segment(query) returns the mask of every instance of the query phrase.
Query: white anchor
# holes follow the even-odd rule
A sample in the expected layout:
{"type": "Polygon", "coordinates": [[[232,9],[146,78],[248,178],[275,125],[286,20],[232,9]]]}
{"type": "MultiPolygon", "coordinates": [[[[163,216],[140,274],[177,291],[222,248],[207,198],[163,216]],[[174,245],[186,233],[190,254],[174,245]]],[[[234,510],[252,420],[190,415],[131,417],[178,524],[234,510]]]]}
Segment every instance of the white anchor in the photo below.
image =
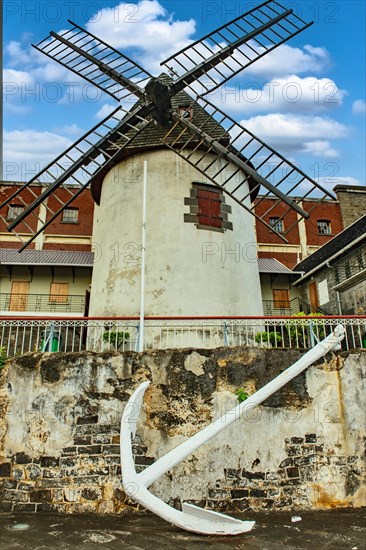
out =
{"type": "Polygon", "coordinates": [[[192,532],[209,535],[235,535],[249,531],[254,527],[255,521],[244,521],[216,512],[200,508],[191,504],[182,503],[182,511],[176,510],[151,493],[148,488],[151,484],[224,429],[238,419],[246,412],[260,404],[284,385],[303,371],[313,363],[331,351],[341,349],[340,343],[344,337],[346,331],[342,325],[338,325],[330,335],[316,345],[291,366],[243,402],[232,409],[227,413],[163,456],[140,473],[136,473],[132,450],[132,439],[135,435],[140,410],[144,394],[150,382],[144,382],[134,392],[127,403],[122,416],[121,425],[121,461],[122,481],[125,493],[147,509],[171,523],[181,528],[192,532]]]}

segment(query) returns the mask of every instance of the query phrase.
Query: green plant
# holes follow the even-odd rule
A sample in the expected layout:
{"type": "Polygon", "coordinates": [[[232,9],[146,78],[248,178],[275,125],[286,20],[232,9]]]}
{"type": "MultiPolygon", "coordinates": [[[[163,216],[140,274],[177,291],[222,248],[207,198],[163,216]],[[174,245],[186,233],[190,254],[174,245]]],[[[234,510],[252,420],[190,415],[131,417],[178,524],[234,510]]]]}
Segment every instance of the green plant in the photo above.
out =
{"type": "Polygon", "coordinates": [[[238,388],[235,392],[236,396],[237,395],[239,403],[241,403],[243,402],[250,397],[250,394],[243,388],[238,388]]]}
{"type": "Polygon", "coordinates": [[[5,347],[0,346],[0,370],[5,364],[6,359],[7,361],[7,356],[6,354],[5,347]]]}
{"type": "Polygon", "coordinates": [[[107,342],[115,346],[115,348],[118,348],[124,344],[126,344],[130,337],[130,335],[128,332],[120,331],[115,332],[113,331],[107,331],[103,333],[103,341],[107,342]]]}
{"type": "Polygon", "coordinates": [[[271,331],[269,332],[266,331],[262,332],[256,333],[255,340],[258,344],[264,342],[268,343],[268,342],[274,347],[281,344],[282,342],[282,336],[277,332],[271,331]]]}
{"type": "Polygon", "coordinates": [[[325,328],[323,324],[315,319],[301,319],[301,318],[306,316],[319,317],[323,317],[323,314],[314,312],[307,314],[302,311],[293,316],[300,319],[292,320],[288,321],[285,327],[287,331],[291,345],[302,347],[310,347],[311,343],[310,336],[310,329],[311,327],[317,339],[322,340],[325,336],[325,328]]]}

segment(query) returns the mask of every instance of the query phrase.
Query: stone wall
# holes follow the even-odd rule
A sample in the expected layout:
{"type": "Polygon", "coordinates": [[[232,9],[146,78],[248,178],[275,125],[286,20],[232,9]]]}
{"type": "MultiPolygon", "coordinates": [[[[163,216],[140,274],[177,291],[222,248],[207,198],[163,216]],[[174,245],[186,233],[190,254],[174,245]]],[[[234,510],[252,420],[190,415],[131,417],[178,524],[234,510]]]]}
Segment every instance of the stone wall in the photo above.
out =
{"type": "Polygon", "coordinates": [[[337,185],[334,189],[338,199],[344,228],[349,226],[365,214],[366,185],[357,186],[345,185],[337,185]]]}
{"type": "MultiPolygon", "coordinates": [[[[140,470],[237,404],[235,390],[242,386],[250,395],[302,355],[299,351],[250,348],[219,348],[214,350],[160,350],[140,354],[132,352],[95,354],[81,353],[28,354],[11,360],[2,371],[0,391],[0,497],[2,510],[116,513],[124,513],[139,507],[122,492],[119,459],[119,423],[126,400],[140,382],[149,379],[152,383],[147,391],[134,445],[136,468],[140,470]]],[[[361,351],[350,354],[331,355],[299,376],[260,406],[236,421],[204,447],[154,483],[150,490],[179,509],[183,499],[219,511],[255,509],[302,509],[338,507],[357,507],[366,504],[362,486],[365,470],[363,459],[365,394],[362,385],[366,353],[361,351]]]]}

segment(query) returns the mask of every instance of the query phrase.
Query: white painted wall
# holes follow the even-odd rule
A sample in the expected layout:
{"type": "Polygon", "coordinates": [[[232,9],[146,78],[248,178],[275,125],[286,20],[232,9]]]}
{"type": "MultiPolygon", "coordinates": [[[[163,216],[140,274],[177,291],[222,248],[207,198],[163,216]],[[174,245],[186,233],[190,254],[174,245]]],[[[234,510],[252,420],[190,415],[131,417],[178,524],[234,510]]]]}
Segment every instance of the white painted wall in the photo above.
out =
{"type": "MultiPolygon", "coordinates": [[[[233,224],[233,231],[219,232],[199,229],[192,223],[184,223],[184,214],[189,212],[189,207],[184,205],[184,198],[190,196],[192,182],[211,183],[185,161],[169,150],[160,150],[140,154],[120,163],[108,173],[104,180],[100,207],[95,208],[93,239],[96,255],[92,280],[90,316],[105,315],[134,316],[139,314],[140,294],[140,282],[142,203],[142,182],[143,160],[148,162],[147,219],[146,275],[145,314],[166,316],[225,315],[262,315],[262,303],[259,277],[256,258],[256,243],[252,217],[242,207],[226,196],[226,203],[231,205],[232,209],[229,219],[233,224]]],[[[231,185],[235,187],[235,177],[231,185]]]]}

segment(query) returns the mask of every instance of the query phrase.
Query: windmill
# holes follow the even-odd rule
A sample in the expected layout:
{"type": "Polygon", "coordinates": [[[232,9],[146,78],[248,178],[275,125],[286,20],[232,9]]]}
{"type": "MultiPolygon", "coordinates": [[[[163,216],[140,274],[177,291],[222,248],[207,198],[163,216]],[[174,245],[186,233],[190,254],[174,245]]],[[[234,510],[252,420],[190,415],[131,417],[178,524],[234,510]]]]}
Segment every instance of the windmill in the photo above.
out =
{"type": "Polygon", "coordinates": [[[243,268],[243,251],[239,250],[241,264],[235,260],[229,269],[222,252],[236,251],[238,228],[248,243],[255,243],[255,238],[251,214],[273,231],[267,220],[272,209],[281,204],[281,220],[296,212],[279,237],[283,240],[299,221],[310,216],[301,204],[304,198],[320,192],[324,198],[333,196],[298,167],[229,116],[209,99],[216,90],[242,71],[311,25],[274,0],[268,0],[186,47],[160,64],[166,72],[156,77],[122,53],[70,20],[71,29],[59,33],[53,32],[34,47],[118,101],[117,108],[5,201],[2,207],[16,200],[25,206],[24,211],[8,225],[8,230],[17,233],[18,226],[31,235],[20,247],[21,252],[88,188],[100,208],[96,214],[94,240],[103,244],[103,251],[111,250],[123,233],[122,256],[126,266],[117,268],[121,253],[120,247],[109,262],[105,256],[94,266],[91,313],[95,315],[132,314],[137,312],[137,299],[129,293],[136,282],[134,273],[137,248],[133,249],[140,236],[132,228],[139,203],[136,198],[137,188],[142,176],[141,154],[148,158],[149,172],[155,179],[150,186],[156,225],[149,242],[162,240],[152,254],[156,261],[155,269],[150,263],[151,295],[152,303],[149,313],[166,315],[203,314],[261,314],[261,308],[252,304],[261,303],[257,265],[247,259],[243,268]],[[255,207],[268,196],[277,198],[261,216],[255,207]],[[221,275],[207,261],[207,254],[221,258],[221,275]],[[186,310],[177,296],[191,294],[191,303],[186,310]],[[133,304],[130,310],[117,310],[115,304],[122,301],[133,304]],[[195,246],[191,233],[193,226],[202,230],[195,246]],[[186,209],[183,216],[177,207],[178,198],[186,209]],[[172,269],[177,277],[169,291],[172,269]],[[136,101],[130,110],[125,107],[132,97],[136,101]],[[169,178],[175,181],[174,192],[169,189],[169,178]],[[169,204],[164,202],[169,194],[176,193],[169,204]],[[158,280],[161,269],[166,269],[166,277],[158,280]],[[181,214],[181,227],[174,223],[181,214]],[[164,256],[160,250],[161,246],[168,248],[164,256]],[[178,260],[189,256],[189,263],[178,260]],[[243,292],[243,286],[250,287],[250,292],[243,292]]]}

